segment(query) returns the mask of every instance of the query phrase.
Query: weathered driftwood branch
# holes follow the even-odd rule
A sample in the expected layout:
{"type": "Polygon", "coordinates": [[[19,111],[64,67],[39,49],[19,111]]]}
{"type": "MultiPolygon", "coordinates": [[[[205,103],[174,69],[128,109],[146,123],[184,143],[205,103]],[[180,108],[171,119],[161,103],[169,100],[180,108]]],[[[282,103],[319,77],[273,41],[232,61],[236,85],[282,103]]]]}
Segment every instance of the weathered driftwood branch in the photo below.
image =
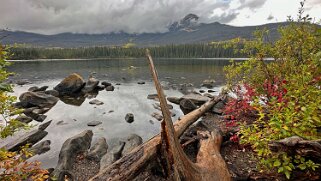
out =
{"type": "MultiPolygon", "coordinates": [[[[90,179],[91,181],[120,180],[124,181],[128,180],[132,180],[147,163],[152,159],[156,158],[159,150],[161,146],[161,136],[162,135],[158,134],[143,144],[136,148],[126,155],[111,165],[107,167],[102,171],[92,178],[90,179]]],[[[186,129],[192,124],[200,118],[200,117],[217,103],[223,99],[223,95],[212,99],[197,109],[184,116],[179,120],[175,121],[174,127],[177,137],[181,136],[186,129]]]]}
{"type": "Polygon", "coordinates": [[[196,164],[189,160],[187,156],[184,152],[179,142],[178,137],[175,131],[174,127],[167,104],[167,102],[156,72],[152,58],[148,50],[147,49],[146,54],[149,61],[150,67],[154,81],[160,103],[161,110],[164,118],[163,123],[161,134],[163,139],[162,140],[162,148],[166,153],[168,166],[168,170],[172,171],[172,174],[168,174],[175,180],[210,181],[214,179],[220,181],[231,180],[231,177],[227,168],[227,166],[224,160],[220,154],[220,148],[222,141],[222,137],[218,130],[206,133],[202,132],[202,134],[208,138],[200,141],[200,148],[199,152],[197,156],[197,162],[196,164]]]}
{"type": "Polygon", "coordinates": [[[297,154],[302,156],[309,157],[316,161],[321,162],[321,140],[304,140],[303,138],[296,136],[291,136],[293,137],[286,138],[278,141],[274,141],[268,144],[271,151],[277,152],[282,151],[291,154],[297,154]]]}

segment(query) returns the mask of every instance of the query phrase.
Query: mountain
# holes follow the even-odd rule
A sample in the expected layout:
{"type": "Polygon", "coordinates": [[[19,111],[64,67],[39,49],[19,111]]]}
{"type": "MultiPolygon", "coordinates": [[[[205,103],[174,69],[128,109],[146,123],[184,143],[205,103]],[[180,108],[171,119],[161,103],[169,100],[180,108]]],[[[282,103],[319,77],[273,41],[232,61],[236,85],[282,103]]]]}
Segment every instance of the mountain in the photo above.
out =
{"type": "Polygon", "coordinates": [[[92,34],[84,34],[64,33],[53,35],[45,35],[20,31],[5,31],[1,34],[9,35],[2,40],[2,44],[12,44],[16,43],[21,44],[26,44],[31,46],[44,47],[74,47],[97,46],[120,46],[130,42],[135,43],[138,47],[156,46],[170,44],[183,44],[200,43],[216,41],[222,41],[240,37],[249,39],[252,38],[252,33],[258,29],[267,28],[270,32],[271,40],[275,40],[278,36],[277,28],[280,26],[286,25],[288,23],[274,23],[257,26],[251,26],[239,27],[223,24],[216,22],[207,24],[198,22],[199,17],[194,14],[189,14],[179,21],[175,22],[168,27],[169,31],[164,33],[154,33],[132,34],[124,33],[92,34]]]}
{"type": "Polygon", "coordinates": [[[182,20],[174,22],[170,27],[169,25],[169,31],[173,32],[174,31],[186,31],[188,32],[197,31],[197,28],[199,25],[198,21],[199,17],[197,15],[193,14],[187,14],[182,20]]]}

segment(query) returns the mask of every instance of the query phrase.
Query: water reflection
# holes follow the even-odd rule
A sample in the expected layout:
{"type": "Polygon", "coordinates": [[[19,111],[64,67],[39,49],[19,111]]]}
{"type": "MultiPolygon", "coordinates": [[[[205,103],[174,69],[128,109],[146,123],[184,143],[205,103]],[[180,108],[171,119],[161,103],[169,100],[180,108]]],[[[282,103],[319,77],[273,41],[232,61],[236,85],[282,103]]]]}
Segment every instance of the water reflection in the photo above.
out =
{"type": "Polygon", "coordinates": [[[76,106],[81,106],[84,101],[85,101],[86,97],[85,97],[81,95],[77,96],[62,96],[61,95],[60,100],[66,104],[76,106]]]}
{"type": "MultiPolygon", "coordinates": [[[[156,101],[147,99],[147,95],[156,93],[149,71],[147,63],[145,59],[131,59],[127,60],[82,60],[34,62],[17,62],[10,67],[10,71],[16,72],[17,76],[13,77],[13,80],[27,79],[34,83],[32,84],[15,87],[15,95],[19,95],[28,90],[28,88],[35,85],[39,87],[46,85],[51,89],[55,86],[65,77],[76,71],[86,79],[90,74],[94,74],[97,80],[111,82],[115,87],[115,91],[108,91],[104,90],[86,97],[82,96],[78,97],[62,97],[60,101],[48,112],[46,121],[53,120],[51,125],[47,128],[48,134],[43,140],[51,140],[51,150],[44,154],[31,158],[34,160],[40,160],[45,168],[52,167],[56,165],[60,149],[64,141],[70,137],[75,135],[86,129],[92,129],[94,134],[93,143],[100,137],[105,137],[108,141],[117,137],[125,137],[133,133],[141,136],[145,142],[160,131],[160,122],[156,121],[150,114],[158,111],[152,106],[156,101]],[[127,113],[133,113],[135,118],[134,122],[130,124],[126,122],[124,118],[127,113]],[[94,97],[105,104],[98,106],[89,104],[89,101],[94,97]],[[95,127],[88,127],[87,123],[91,121],[100,121],[104,123],[95,127]],[[138,85],[137,81],[145,81],[145,85],[138,85]],[[131,65],[138,68],[130,68],[131,65]],[[64,124],[56,124],[62,121],[64,124]]],[[[168,96],[175,96],[179,97],[183,94],[173,89],[174,85],[184,84],[185,83],[199,86],[204,79],[212,78],[216,80],[214,89],[218,89],[218,87],[224,83],[223,72],[223,66],[229,63],[225,60],[221,60],[165,59],[160,59],[155,61],[157,67],[161,82],[166,87],[165,94],[168,96]]],[[[183,115],[177,105],[173,105],[174,120],[183,115]]],[[[34,121],[30,124],[39,124],[34,121]]]]}
{"type": "MultiPolygon", "coordinates": [[[[64,78],[72,72],[77,72],[87,78],[92,72],[96,73],[96,77],[101,80],[106,79],[114,81],[127,83],[129,82],[141,80],[146,81],[150,80],[150,74],[147,62],[145,59],[101,59],[97,60],[74,60],[52,61],[15,62],[8,69],[17,73],[16,79],[27,79],[31,81],[50,80],[53,78],[64,78]],[[130,66],[138,67],[135,69],[129,69],[130,66]]],[[[156,59],[155,64],[158,70],[160,79],[165,79],[165,77],[170,77],[173,83],[192,83],[198,86],[201,81],[208,77],[216,79],[217,85],[221,85],[224,81],[223,71],[222,67],[230,63],[226,60],[198,59],[156,59]],[[182,77],[187,78],[183,80],[180,78],[182,77]]]]}

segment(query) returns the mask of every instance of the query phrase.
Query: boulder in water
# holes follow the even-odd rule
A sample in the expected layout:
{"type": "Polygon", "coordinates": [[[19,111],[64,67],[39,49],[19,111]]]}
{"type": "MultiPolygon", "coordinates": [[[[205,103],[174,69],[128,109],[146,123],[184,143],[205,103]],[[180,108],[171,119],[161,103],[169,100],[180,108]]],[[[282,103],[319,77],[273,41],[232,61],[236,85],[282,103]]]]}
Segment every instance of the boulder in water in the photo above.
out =
{"type": "Polygon", "coordinates": [[[58,98],[48,94],[46,94],[42,92],[26,92],[22,94],[21,94],[19,98],[20,102],[20,105],[25,108],[35,107],[44,108],[50,108],[54,106],[58,101],[59,100],[58,98]]]}
{"type": "Polygon", "coordinates": [[[84,80],[79,74],[73,73],[60,82],[58,85],[54,87],[54,90],[58,91],[60,95],[73,95],[80,92],[82,88],[83,88],[85,84],[84,80]]]}
{"type": "Polygon", "coordinates": [[[130,123],[134,122],[134,115],[131,113],[127,113],[125,117],[126,122],[130,123]]]}
{"type": "Polygon", "coordinates": [[[95,90],[99,83],[99,80],[95,79],[94,77],[90,77],[81,91],[84,93],[86,93],[91,92],[95,90]]]}
{"type": "Polygon", "coordinates": [[[114,91],[115,87],[114,89],[114,86],[111,85],[106,87],[106,91],[114,91]]]}

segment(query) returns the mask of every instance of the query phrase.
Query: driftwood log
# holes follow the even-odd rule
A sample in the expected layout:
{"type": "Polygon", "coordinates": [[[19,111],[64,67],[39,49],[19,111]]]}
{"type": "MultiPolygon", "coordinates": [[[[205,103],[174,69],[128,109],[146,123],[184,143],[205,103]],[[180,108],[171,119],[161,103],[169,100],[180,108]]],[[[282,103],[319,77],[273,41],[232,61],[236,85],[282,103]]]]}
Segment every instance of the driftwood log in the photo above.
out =
{"type": "Polygon", "coordinates": [[[169,171],[173,171],[173,174],[167,174],[175,180],[206,181],[210,181],[214,179],[220,181],[232,180],[227,167],[227,166],[224,160],[220,154],[220,149],[222,141],[222,137],[218,130],[215,130],[211,132],[204,132],[200,133],[208,138],[200,141],[200,148],[199,152],[197,156],[197,162],[196,164],[189,160],[187,156],[184,152],[182,148],[177,135],[174,128],[169,109],[168,108],[166,99],[160,83],[159,82],[157,72],[156,72],[152,58],[148,50],[147,49],[146,55],[149,62],[151,71],[157,92],[161,107],[161,109],[164,119],[162,125],[161,135],[162,137],[162,148],[163,152],[166,152],[168,168],[166,169],[169,171]]]}
{"type": "Polygon", "coordinates": [[[226,165],[220,154],[220,148],[222,140],[222,136],[217,129],[211,132],[201,132],[202,135],[208,138],[200,140],[200,149],[197,158],[197,164],[194,163],[189,160],[183,151],[179,143],[178,139],[188,127],[200,118],[200,117],[217,103],[222,100],[224,96],[215,97],[197,109],[184,116],[173,125],[169,111],[167,108],[167,103],[163,92],[158,81],[157,74],[154,67],[153,61],[148,51],[147,56],[158,93],[164,118],[162,125],[162,133],[157,135],[135,149],[111,165],[107,167],[91,179],[91,181],[120,180],[124,181],[133,179],[139,172],[149,161],[158,157],[157,153],[159,153],[161,149],[167,161],[167,167],[168,175],[177,180],[226,180],[230,180],[231,178],[226,165]]]}

